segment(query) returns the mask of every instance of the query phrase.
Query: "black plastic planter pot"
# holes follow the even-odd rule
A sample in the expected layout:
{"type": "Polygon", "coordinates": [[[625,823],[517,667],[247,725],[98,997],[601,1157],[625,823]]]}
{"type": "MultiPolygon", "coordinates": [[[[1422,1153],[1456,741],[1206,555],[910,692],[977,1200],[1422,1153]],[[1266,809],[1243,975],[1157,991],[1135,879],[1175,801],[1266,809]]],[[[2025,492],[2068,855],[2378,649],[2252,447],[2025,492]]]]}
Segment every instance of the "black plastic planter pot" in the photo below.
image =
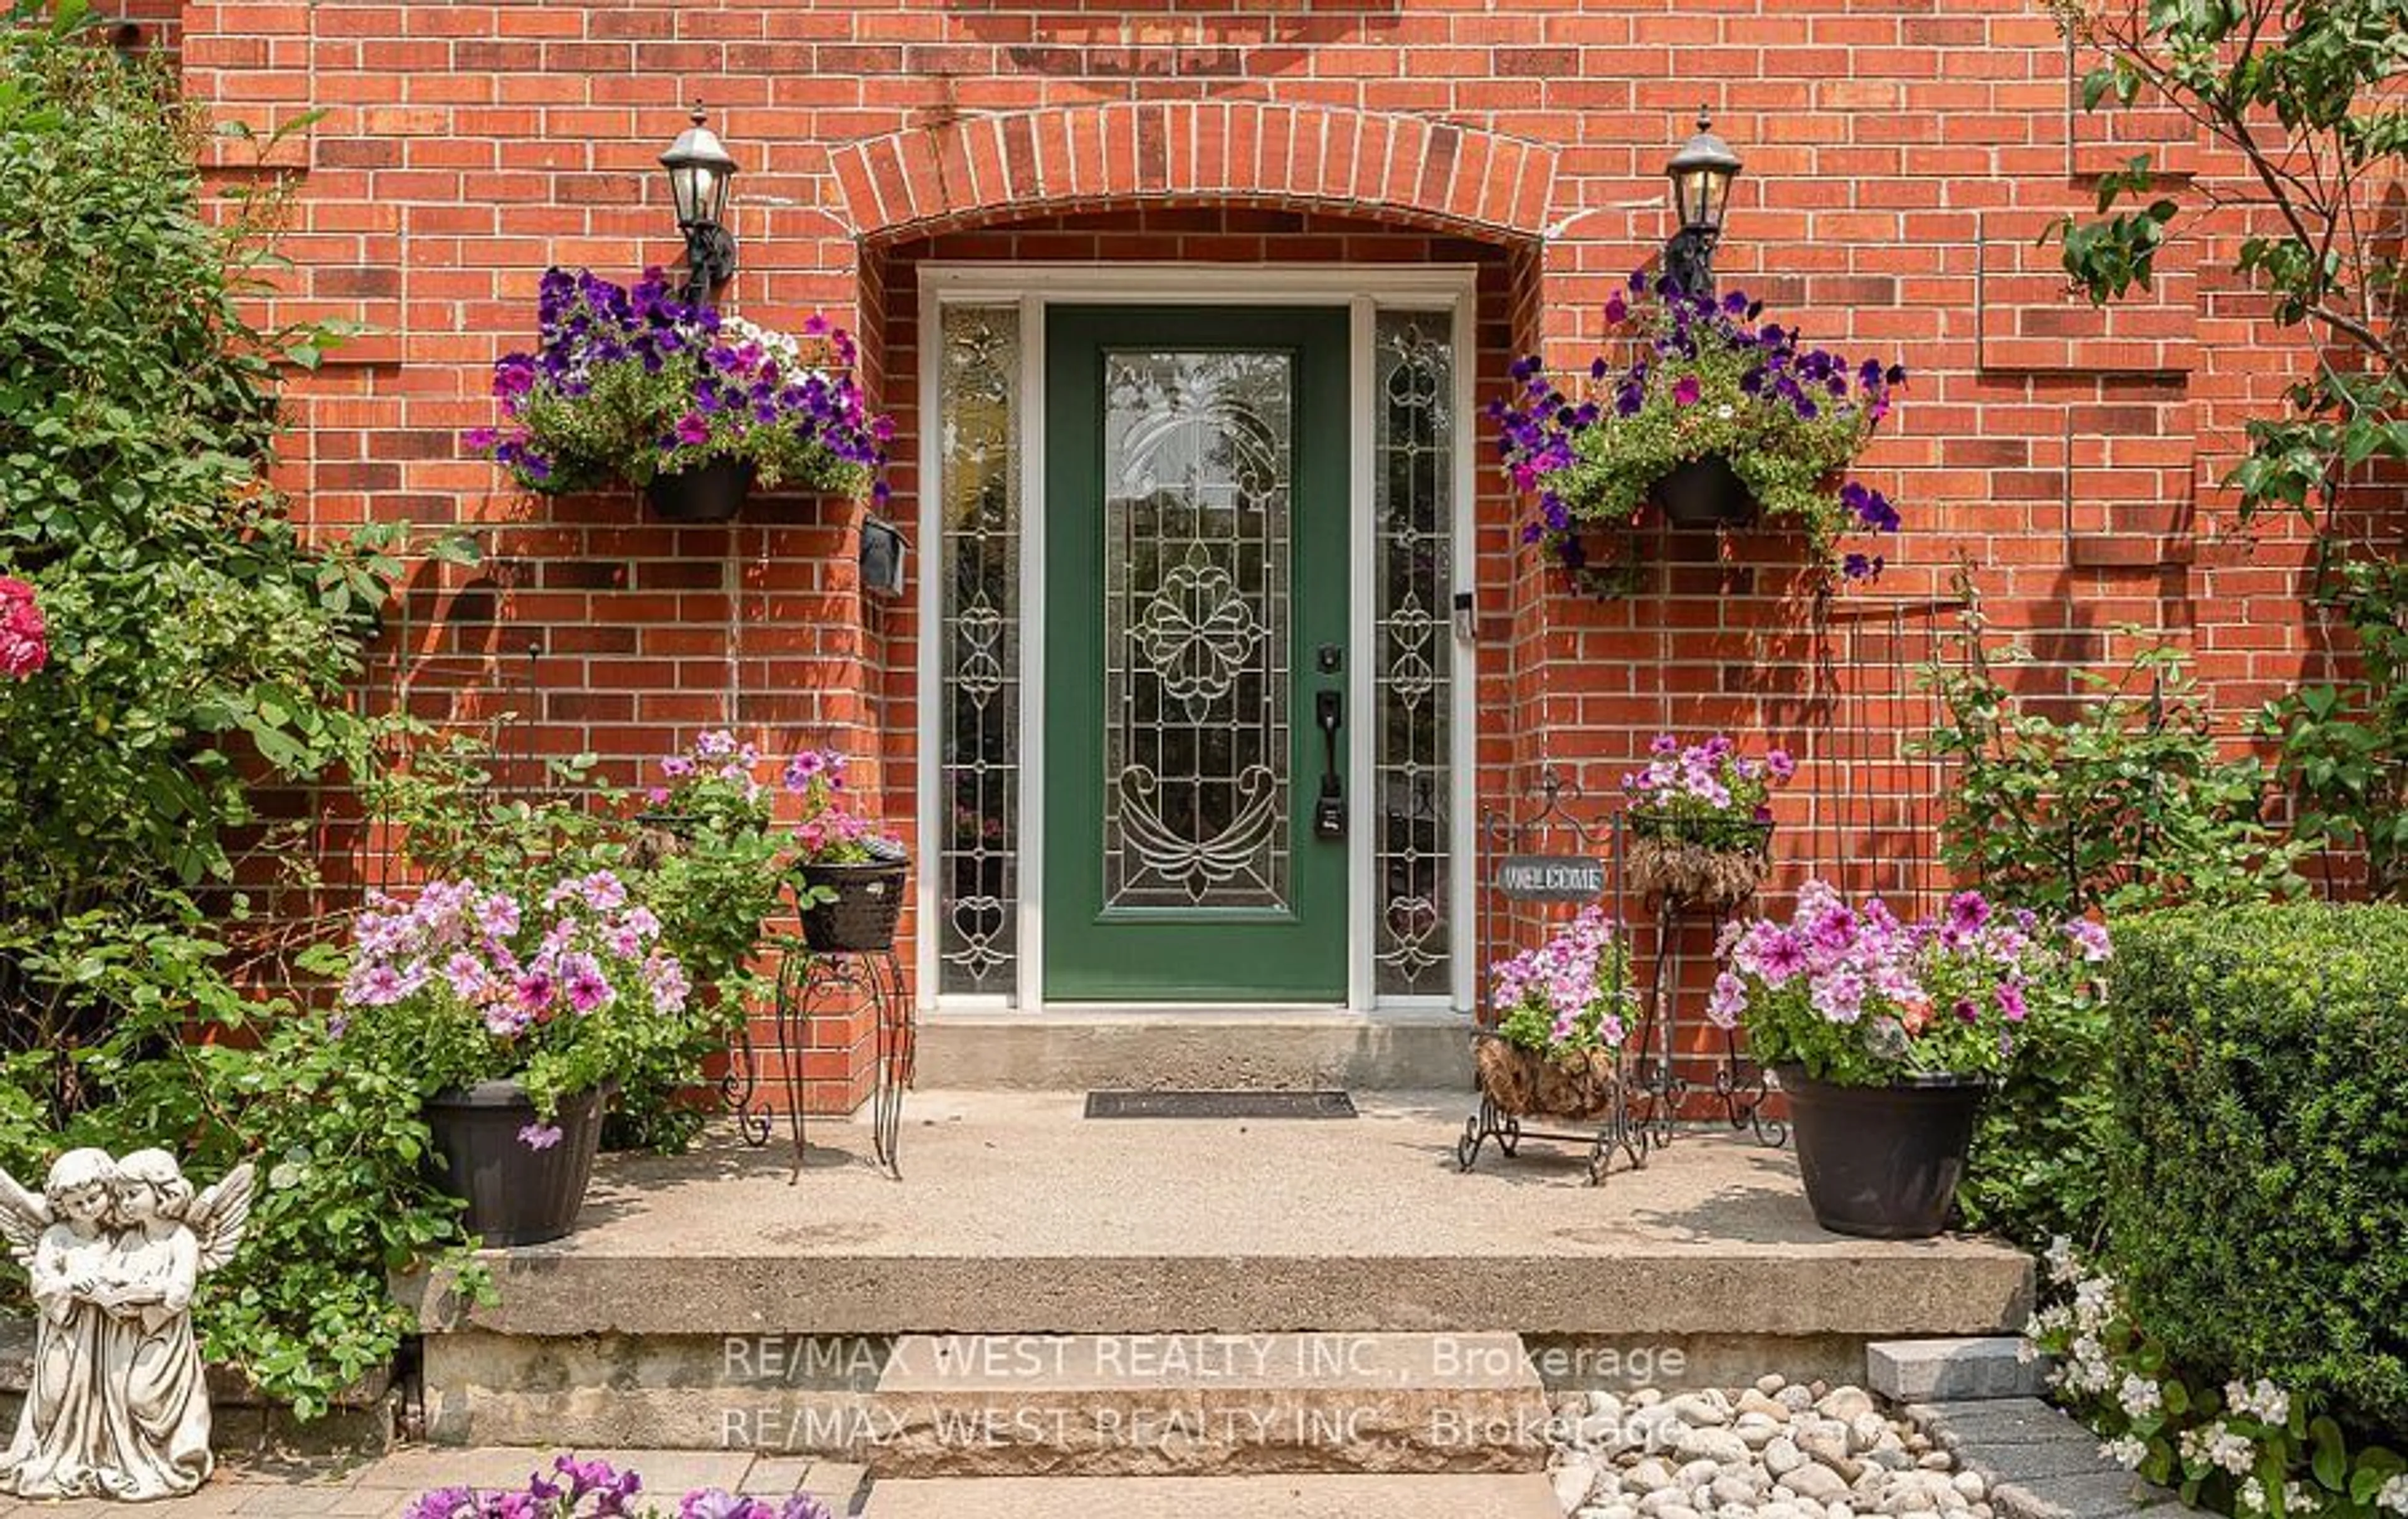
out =
{"type": "Polygon", "coordinates": [[[1875,1239],[1927,1239],[1942,1232],[1971,1144],[1975,1118],[1987,1086],[1978,1078],[1938,1076],[1885,1087],[1840,1086],[1813,1080],[1795,1065],[1778,1068],[1781,1090],[1787,1097],[1805,1194],[1819,1225],[1834,1233],[1875,1239]]]}
{"type": "Polygon", "coordinates": [[[805,888],[824,887],[836,893],[834,900],[803,906],[800,914],[803,936],[809,948],[821,952],[879,952],[891,948],[903,902],[908,862],[877,862],[852,864],[820,864],[804,867],[800,872],[805,888]]]}
{"type": "Polygon", "coordinates": [[[1727,460],[1717,454],[1684,462],[1656,480],[1652,492],[1667,521],[1677,527],[1738,526],[1752,522],[1756,514],[1756,503],[1727,460]]]}
{"type": "Polygon", "coordinates": [[[590,1091],[561,1099],[553,1124],[563,1132],[557,1143],[538,1151],[521,1139],[521,1131],[538,1123],[536,1110],[519,1082],[506,1079],[442,1092],[428,1099],[423,1109],[443,1171],[445,1190],[467,1203],[463,1226],[489,1246],[527,1245],[559,1239],[571,1232],[590,1179],[599,1141],[604,1092],[590,1091]]]}
{"type": "Polygon", "coordinates": [[[683,523],[724,523],[737,517],[753,484],[754,468],[750,459],[720,459],[683,471],[657,476],[644,487],[644,498],[653,513],[664,520],[683,523]]]}

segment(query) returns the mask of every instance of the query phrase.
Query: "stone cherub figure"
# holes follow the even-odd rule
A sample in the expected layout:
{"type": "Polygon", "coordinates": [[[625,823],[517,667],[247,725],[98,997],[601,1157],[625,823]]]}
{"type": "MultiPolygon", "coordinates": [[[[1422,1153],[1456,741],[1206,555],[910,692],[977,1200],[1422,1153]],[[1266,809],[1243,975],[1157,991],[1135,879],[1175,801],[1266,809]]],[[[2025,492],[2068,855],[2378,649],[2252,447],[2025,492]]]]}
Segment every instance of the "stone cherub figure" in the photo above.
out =
{"type": "Polygon", "coordinates": [[[36,1196],[0,1170],[0,1235],[30,1274],[37,1315],[34,1369],[14,1440],[0,1456],[0,1493],[36,1498],[98,1498],[137,1501],[194,1493],[210,1474],[209,1416],[203,1366],[189,1311],[198,1278],[231,1259],[250,1213],[253,1170],[246,1163],[196,1197],[171,1154],[146,1149],[114,1161],[104,1152],[86,1148],[63,1154],[51,1167],[42,1196],[36,1196]]]}

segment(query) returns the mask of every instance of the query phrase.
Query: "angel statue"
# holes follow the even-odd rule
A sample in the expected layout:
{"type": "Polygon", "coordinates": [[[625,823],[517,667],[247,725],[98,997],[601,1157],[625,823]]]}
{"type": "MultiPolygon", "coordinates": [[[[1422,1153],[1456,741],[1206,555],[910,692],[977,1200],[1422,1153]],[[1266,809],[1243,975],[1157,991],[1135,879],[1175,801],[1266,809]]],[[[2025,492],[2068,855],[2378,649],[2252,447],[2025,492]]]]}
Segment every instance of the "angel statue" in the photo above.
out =
{"type": "Polygon", "coordinates": [[[152,1148],[117,1159],[89,1149],[70,1152],[54,1163],[39,1197],[0,1170],[0,1231],[29,1272],[38,1313],[34,1370],[14,1440],[0,1457],[0,1493],[28,1498],[99,1498],[136,1501],[191,1494],[212,1471],[205,1372],[189,1310],[198,1278],[231,1260],[250,1213],[253,1169],[246,1163],[196,1197],[173,1155],[152,1148]]]}

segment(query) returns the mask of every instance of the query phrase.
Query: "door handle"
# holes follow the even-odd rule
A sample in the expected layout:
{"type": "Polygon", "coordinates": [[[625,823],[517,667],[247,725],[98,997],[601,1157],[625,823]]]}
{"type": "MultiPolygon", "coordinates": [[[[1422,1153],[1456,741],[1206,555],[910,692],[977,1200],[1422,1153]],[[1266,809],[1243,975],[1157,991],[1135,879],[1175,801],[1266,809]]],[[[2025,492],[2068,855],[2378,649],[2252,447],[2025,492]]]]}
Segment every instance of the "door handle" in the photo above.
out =
{"type": "Polygon", "coordinates": [[[1344,838],[1347,827],[1347,810],[1339,768],[1338,741],[1343,720],[1343,696],[1338,690],[1324,689],[1315,694],[1315,720],[1325,740],[1325,767],[1314,810],[1312,827],[1314,837],[1326,839],[1344,838]]]}

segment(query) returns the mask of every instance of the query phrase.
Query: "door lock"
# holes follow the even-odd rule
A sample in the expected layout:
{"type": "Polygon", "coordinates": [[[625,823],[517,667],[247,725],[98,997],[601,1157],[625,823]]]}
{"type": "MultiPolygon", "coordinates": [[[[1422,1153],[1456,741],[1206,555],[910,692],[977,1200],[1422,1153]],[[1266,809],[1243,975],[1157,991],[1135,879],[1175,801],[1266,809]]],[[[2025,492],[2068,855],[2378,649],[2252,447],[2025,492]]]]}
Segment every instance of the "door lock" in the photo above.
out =
{"type": "Polygon", "coordinates": [[[1315,693],[1315,719],[1325,739],[1325,767],[1313,812],[1312,830],[1317,838],[1342,839],[1347,832],[1347,809],[1339,769],[1338,739],[1343,720],[1343,696],[1340,691],[1325,689],[1315,693]]]}

